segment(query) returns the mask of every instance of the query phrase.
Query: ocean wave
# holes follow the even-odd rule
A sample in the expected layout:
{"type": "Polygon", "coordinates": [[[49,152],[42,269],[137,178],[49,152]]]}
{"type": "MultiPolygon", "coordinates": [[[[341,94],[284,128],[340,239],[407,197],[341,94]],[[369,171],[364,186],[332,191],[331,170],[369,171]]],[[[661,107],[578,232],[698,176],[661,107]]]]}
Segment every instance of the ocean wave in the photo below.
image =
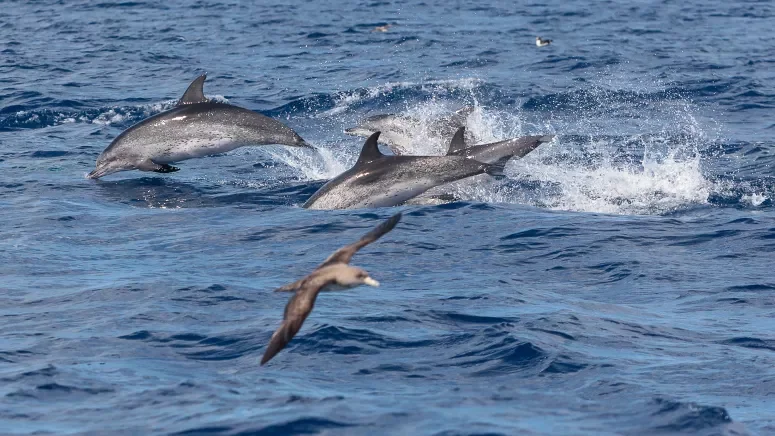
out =
{"type": "MultiPolygon", "coordinates": [[[[32,108],[28,109],[21,107],[5,116],[0,118],[0,132],[24,129],[40,129],[64,124],[79,123],[121,127],[126,128],[151,116],[175,107],[177,100],[166,100],[160,102],[138,105],[133,105],[74,110],[64,109],[74,106],[84,106],[84,103],[64,102],[60,105],[63,109],[44,109],[32,108]]],[[[210,98],[220,102],[229,102],[224,96],[215,95],[210,98]]]]}
{"type": "MultiPolygon", "coordinates": [[[[722,407],[703,406],[695,403],[682,402],[660,398],[655,398],[649,406],[652,423],[650,427],[652,432],[669,434],[706,431],[704,430],[724,428],[732,422],[728,412],[722,407]]],[[[734,435],[743,433],[730,433],[734,435]]]]}
{"type": "Polygon", "coordinates": [[[452,355],[435,364],[435,366],[442,368],[456,367],[470,372],[472,376],[497,376],[527,371],[538,372],[545,361],[549,358],[549,354],[539,347],[528,341],[521,340],[506,334],[498,335],[492,332],[472,338],[465,347],[467,351],[452,355]],[[502,337],[497,339],[494,335],[502,337]]]}
{"type": "Polygon", "coordinates": [[[233,426],[227,425],[211,425],[200,427],[178,432],[172,434],[178,436],[209,435],[240,435],[244,436],[253,435],[279,435],[302,434],[319,434],[322,432],[336,432],[355,425],[323,418],[309,417],[305,417],[283,422],[257,427],[241,424],[233,426]]]}
{"type": "Polygon", "coordinates": [[[136,106],[125,106],[71,111],[64,109],[60,110],[54,109],[38,109],[20,110],[0,118],[0,131],[12,131],[22,129],[38,129],[65,124],[76,123],[94,124],[101,125],[129,126],[155,114],[174,107],[176,99],[162,102],[136,106]]]}

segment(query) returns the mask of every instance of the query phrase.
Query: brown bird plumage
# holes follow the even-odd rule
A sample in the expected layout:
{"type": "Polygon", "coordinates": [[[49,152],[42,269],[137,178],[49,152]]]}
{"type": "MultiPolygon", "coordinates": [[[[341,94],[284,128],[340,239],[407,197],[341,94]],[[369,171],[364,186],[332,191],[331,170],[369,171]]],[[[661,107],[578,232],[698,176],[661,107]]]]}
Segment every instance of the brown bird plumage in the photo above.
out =
{"type": "Polygon", "coordinates": [[[312,311],[316,299],[320,291],[352,288],[364,284],[372,286],[379,286],[378,282],[370,277],[366,271],[348,265],[355,253],[362,248],[378,239],[383,235],[391,231],[400,220],[403,215],[399,212],[369,232],[356,242],[343,247],[332,254],[310,274],[302,279],[277,289],[275,291],[295,292],[286,306],[282,325],[275,331],[271,338],[261,362],[261,366],[269,361],[285,347],[300,329],[304,321],[312,311]]]}

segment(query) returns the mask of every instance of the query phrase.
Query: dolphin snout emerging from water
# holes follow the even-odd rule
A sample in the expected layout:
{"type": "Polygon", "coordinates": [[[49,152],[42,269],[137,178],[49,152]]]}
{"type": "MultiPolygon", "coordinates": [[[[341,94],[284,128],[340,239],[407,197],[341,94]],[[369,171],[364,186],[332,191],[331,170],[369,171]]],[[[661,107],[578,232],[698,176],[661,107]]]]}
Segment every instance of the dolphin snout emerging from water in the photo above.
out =
{"type": "Polygon", "coordinates": [[[180,170],[170,164],[179,161],[227,152],[243,146],[276,144],[298,147],[313,148],[289,127],[278,121],[247,109],[228,104],[210,101],[203,95],[203,85],[207,75],[202,75],[192,82],[175,108],[150,117],[122,132],[98,157],[95,169],[86,176],[93,180],[115,172],[133,170],[167,173],[180,170]]]}

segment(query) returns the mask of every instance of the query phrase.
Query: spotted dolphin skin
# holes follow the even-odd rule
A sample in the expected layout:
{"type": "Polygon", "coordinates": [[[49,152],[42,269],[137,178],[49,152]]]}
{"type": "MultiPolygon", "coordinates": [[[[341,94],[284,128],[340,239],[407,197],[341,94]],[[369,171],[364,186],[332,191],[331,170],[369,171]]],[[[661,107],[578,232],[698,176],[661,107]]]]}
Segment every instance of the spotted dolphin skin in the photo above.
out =
{"type": "Polygon", "coordinates": [[[302,207],[312,209],[344,209],[386,207],[395,206],[419,195],[434,187],[465,178],[485,173],[495,176],[501,176],[506,159],[495,164],[482,163],[464,156],[386,156],[379,151],[377,142],[380,132],[376,132],[367,139],[355,166],[327,183],[316,192],[302,207]]]}
{"type": "Polygon", "coordinates": [[[207,75],[201,75],[192,82],[175,108],[158,114],[146,119],[122,132],[98,157],[95,169],[86,176],[95,179],[120,171],[138,170],[165,173],[179,170],[169,164],[184,160],[227,152],[243,146],[275,144],[311,148],[295,131],[280,122],[250,110],[228,104],[211,101],[204,97],[203,85],[207,75]]]}

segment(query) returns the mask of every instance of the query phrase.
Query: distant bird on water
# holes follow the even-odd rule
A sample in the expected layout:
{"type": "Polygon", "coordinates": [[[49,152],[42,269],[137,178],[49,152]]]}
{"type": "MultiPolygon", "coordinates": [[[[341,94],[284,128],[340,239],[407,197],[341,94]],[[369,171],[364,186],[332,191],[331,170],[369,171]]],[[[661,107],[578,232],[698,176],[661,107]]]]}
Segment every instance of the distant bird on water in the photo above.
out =
{"type": "Polygon", "coordinates": [[[550,45],[552,42],[552,40],[550,39],[544,39],[538,36],[536,38],[536,46],[541,47],[550,45]]]}
{"type": "Polygon", "coordinates": [[[321,291],[332,291],[352,288],[364,284],[371,286],[378,287],[380,283],[370,277],[368,273],[360,268],[349,266],[350,260],[357,251],[376,240],[393,229],[403,215],[399,212],[369,232],[356,242],[341,248],[331,255],[311,273],[305,277],[295,282],[274,290],[282,292],[295,292],[287,304],[285,309],[283,323],[273,334],[261,361],[261,365],[265,364],[281,351],[299,331],[303,323],[312,311],[316,298],[321,291]]]}
{"type": "Polygon", "coordinates": [[[378,26],[372,29],[372,32],[387,32],[392,26],[392,24],[385,24],[387,25],[378,26]]]}

